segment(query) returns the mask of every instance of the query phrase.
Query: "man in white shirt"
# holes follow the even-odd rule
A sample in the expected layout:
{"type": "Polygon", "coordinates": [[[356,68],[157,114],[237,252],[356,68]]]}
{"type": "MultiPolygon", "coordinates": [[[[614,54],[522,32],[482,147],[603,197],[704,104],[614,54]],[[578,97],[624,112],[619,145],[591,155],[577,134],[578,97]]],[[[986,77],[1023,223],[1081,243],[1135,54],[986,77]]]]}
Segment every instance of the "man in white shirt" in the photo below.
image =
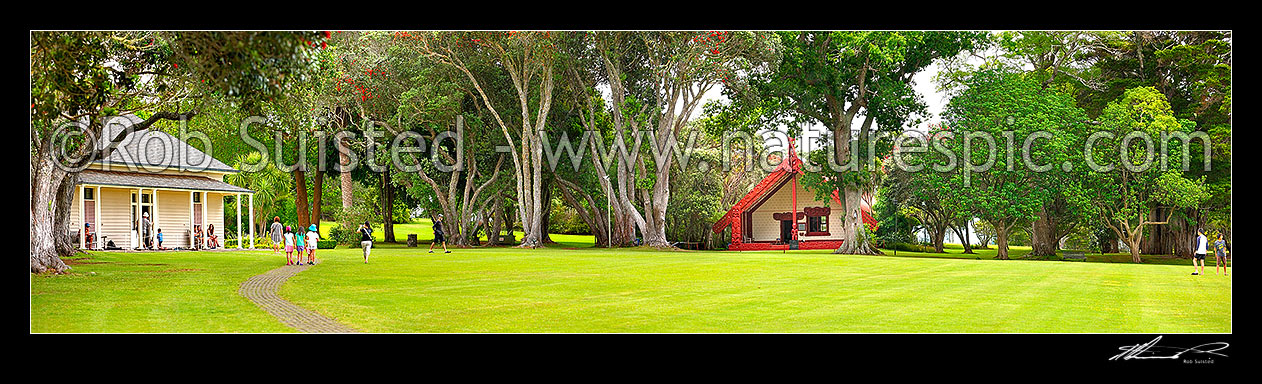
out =
{"type": "Polygon", "coordinates": [[[1198,229],[1197,236],[1197,244],[1193,261],[1194,269],[1193,275],[1203,275],[1204,263],[1207,251],[1207,240],[1203,229],[1198,229]]]}

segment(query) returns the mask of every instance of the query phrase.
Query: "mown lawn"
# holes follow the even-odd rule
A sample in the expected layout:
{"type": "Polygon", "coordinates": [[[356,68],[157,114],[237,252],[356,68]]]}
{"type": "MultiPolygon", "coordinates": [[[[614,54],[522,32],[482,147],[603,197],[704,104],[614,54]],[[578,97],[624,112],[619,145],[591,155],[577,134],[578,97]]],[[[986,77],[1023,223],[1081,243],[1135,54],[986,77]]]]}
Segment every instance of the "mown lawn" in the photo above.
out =
{"type": "Polygon", "coordinates": [[[284,297],[366,331],[377,332],[1231,332],[1230,278],[1221,276],[1189,276],[1190,268],[1176,266],[1013,260],[1008,261],[877,256],[841,256],[820,252],[659,252],[640,250],[557,250],[530,252],[503,248],[459,250],[451,254],[429,254],[405,248],[381,248],[365,266],[356,252],[334,251],[326,254],[329,263],[294,277],[281,291],[284,297]]]}
{"type": "MultiPolygon", "coordinates": [[[[992,245],[985,249],[974,249],[974,254],[964,254],[962,245],[957,244],[944,244],[944,253],[898,251],[883,249],[887,256],[910,257],[922,257],[968,259],[993,259],[997,253],[996,247],[992,245]]],[[[1084,254],[1087,262],[1116,263],[1133,263],[1130,253],[1108,253],[1104,254],[1088,252],[1084,254]]],[[[1170,255],[1155,255],[1141,254],[1141,259],[1144,264],[1175,265],[1183,265],[1191,267],[1191,260],[1174,257],[1170,255]]],[[[1009,250],[1009,258],[1014,259],[1026,259],[1031,250],[1030,246],[1012,246],[1009,250]]],[[[1060,251],[1055,258],[1041,257],[1029,257],[1030,259],[1050,261],[1059,261],[1060,251]]],[[[1216,264],[1212,255],[1206,259],[1206,268],[1211,268],[1216,264]]]]}
{"type": "MultiPolygon", "coordinates": [[[[375,249],[369,265],[363,263],[358,249],[319,250],[323,263],[293,277],[280,291],[283,297],[364,331],[375,332],[1106,332],[1231,332],[1231,279],[1220,275],[1190,276],[1190,266],[990,259],[991,255],[916,255],[900,251],[898,256],[835,256],[824,251],[772,252],[663,252],[640,249],[569,249],[563,244],[548,249],[529,251],[512,248],[456,249],[450,254],[425,254],[425,250],[385,244],[375,249]]],[[[283,257],[266,252],[171,252],[167,253],[99,253],[78,261],[70,275],[31,277],[31,331],[36,332],[286,332],[291,331],[236,293],[243,280],[283,264],[283,257]]]]}
{"type": "Polygon", "coordinates": [[[66,261],[72,266],[72,273],[63,275],[31,275],[31,332],[293,332],[285,326],[237,293],[238,286],[248,278],[277,267],[277,260],[268,252],[152,252],[142,253],[94,252],[91,257],[66,261]]]}

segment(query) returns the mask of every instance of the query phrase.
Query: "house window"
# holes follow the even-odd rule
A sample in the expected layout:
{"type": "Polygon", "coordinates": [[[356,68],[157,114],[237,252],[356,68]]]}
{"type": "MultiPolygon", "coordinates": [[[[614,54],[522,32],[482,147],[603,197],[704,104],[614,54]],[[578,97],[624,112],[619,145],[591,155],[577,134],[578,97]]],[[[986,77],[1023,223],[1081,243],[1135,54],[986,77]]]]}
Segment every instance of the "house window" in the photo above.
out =
{"type": "Polygon", "coordinates": [[[91,201],[89,200],[94,200],[94,188],[85,188],[83,191],[83,199],[86,200],[91,201]]]}
{"type": "Polygon", "coordinates": [[[150,204],[151,202],[151,194],[142,194],[141,198],[141,202],[144,204],[150,204]]]}
{"type": "Polygon", "coordinates": [[[201,193],[199,192],[194,192],[193,195],[193,202],[196,203],[200,203],[201,201],[201,193]]]}
{"type": "Polygon", "coordinates": [[[808,235],[828,235],[828,216],[813,216],[808,218],[808,235]]]}

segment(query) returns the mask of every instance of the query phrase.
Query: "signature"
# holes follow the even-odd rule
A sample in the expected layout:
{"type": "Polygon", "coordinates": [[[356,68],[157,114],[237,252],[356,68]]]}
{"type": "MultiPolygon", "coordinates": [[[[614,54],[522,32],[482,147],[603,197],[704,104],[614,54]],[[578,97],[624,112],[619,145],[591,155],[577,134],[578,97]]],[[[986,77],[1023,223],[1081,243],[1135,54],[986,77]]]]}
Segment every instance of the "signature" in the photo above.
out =
{"type": "Polygon", "coordinates": [[[1188,348],[1172,347],[1160,346],[1156,345],[1163,337],[1159,336],[1152,341],[1142,344],[1133,345],[1118,347],[1122,352],[1110,358],[1109,360],[1154,359],[1179,359],[1184,353],[1200,353],[1227,357],[1227,355],[1218,352],[1230,346],[1225,342],[1219,342],[1207,343],[1188,348]]]}

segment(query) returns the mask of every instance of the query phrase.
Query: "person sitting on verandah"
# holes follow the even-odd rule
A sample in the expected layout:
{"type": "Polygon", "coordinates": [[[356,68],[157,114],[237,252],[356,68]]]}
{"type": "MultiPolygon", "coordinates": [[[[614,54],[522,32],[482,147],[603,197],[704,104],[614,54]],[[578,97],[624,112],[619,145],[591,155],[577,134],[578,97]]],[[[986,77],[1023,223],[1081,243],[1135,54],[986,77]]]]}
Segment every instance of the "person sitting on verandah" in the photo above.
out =
{"type": "Polygon", "coordinates": [[[193,225],[193,240],[192,249],[201,249],[203,238],[203,233],[200,225],[193,225]]]}
{"type": "Polygon", "coordinates": [[[93,225],[89,222],[85,222],[85,235],[84,233],[85,240],[85,246],[90,249],[94,248],[93,246],[95,243],[95,232],[93,232],[91,226],[93,225]]]}
{"type": "Polygon", "coordinates": [[[208,249],[214,249],[220,246],[217,240],[217,236],[214,233],[214,224],[209,224],[207,228],[208,249]]]}

